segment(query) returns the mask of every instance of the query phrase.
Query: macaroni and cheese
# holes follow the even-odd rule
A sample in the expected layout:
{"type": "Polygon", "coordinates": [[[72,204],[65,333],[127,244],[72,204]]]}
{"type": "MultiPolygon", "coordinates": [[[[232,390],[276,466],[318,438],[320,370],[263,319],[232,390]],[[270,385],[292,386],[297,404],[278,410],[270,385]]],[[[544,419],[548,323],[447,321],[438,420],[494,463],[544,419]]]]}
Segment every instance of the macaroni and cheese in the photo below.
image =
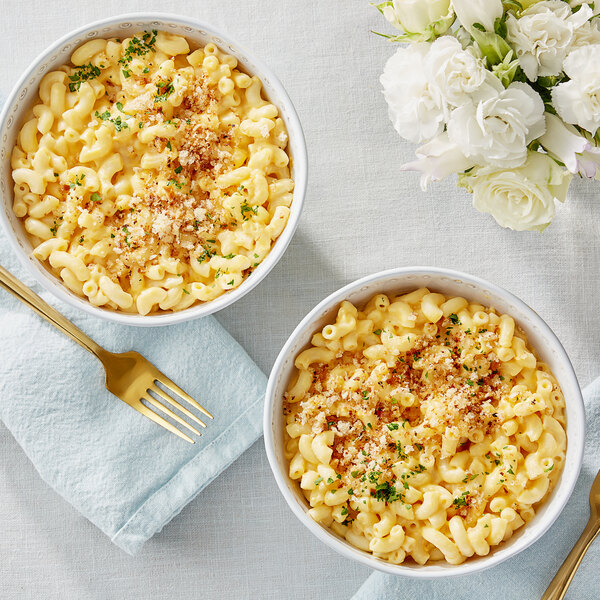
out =
{"type": "Polygon", "coordinates": [[[263,98],[261,80],[237,69],[237,60],[211,44],[192,50],[184,37],[153,30],[125,39],[92,39],[73,51],[71,63],[45,75],[39,85],[39,95],[21,128],[11,159],[14,188],[14,213],[21,219],[34,247],[33,252],[70,290],[97,306],[144,315],[159,311],[176,311],[210,300],[240,285],[266,256],[288,221],[294,184],[290,174],[287,130],[276,106],[263,98]]]}
{"type": "Polygon", "coordinates": [[[485,555],[530,520],[559,478],[566,451],[565,404],[561,389],[546,364],[540,362],[512,317],[459,297],[447,297],[424,288],[396,297],[377,294],[360,311],[348,301],[342,302],[335,320],[313,336],[311,346],[295,358],[297,372],[284,397],[285,424],[284,443],[290,478],[296,481],[309,504],[311,517],[362,550],[397,565],[411,559],[420,565],[440,559],[457,565],[469,557],[485,555]]]}

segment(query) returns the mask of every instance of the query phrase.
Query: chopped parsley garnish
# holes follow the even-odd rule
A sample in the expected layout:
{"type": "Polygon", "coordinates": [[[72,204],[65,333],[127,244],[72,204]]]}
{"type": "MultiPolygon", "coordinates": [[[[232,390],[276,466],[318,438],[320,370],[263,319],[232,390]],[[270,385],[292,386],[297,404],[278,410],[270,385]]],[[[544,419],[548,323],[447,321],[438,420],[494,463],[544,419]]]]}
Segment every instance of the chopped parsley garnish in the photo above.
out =
{"type": "Polygon", "coordinates": [[[185,289],[183,289],[183,292],[188,295],[191,293],[185,289]]]}
{"type": "Polygon", "coordinates": [[[379,500],[384,500],[391,503],[403,498],[403,494],[399,491],[389,482],[384,482],[376,486],[375,490],[371,492],[372,496],[379,500]]]}
{"type": "Polygon", "coordinates": [[[74,189],[78,186],[82,186],[83,185],[83,181],[85,178],[85,174],[82,174],[75,177],[74,181],[69,184],[70,189],[74,189]]]}
{"type": "Polygon", "coordinates": [[[365,390],[364,389],[361,393],[361,395],[364,400],[368,400],[369,398],[368,392],[365,390]]]}
{"type": "Polygon", "coordinates": [[[554,466],[554,464],[552,464],[552,465],[545,469],[544,472],[548,472],[552,470],[554,466]]]}
{"type": "Polygon", "coordinates": [[[372,332],[374,333],[374,334],[379,336],[380,334],[381,336],[382,330],[383,329],[378,329],[372,332]]]}
{"type": "Polygon", "coordinates": [[[175,168],[174,171],[177,174],[181,173],[181,172],[183,168],[182,166],[179,166],[175,168]]]}
{"type": "Polygon", "coordinates": [[[407,458],[407,454],[402,450],[402,443],[399,441],[398,441],[396,446],[397,454],[398,452],[398,457],[402,459],[406,459],[407,458]]]}
{"type": "Polygon", "coordinates": [[[172,178],[168,181],[167,186],[171,186],[173,185],[177,187],[177,189],[181,189],[184,185],[185,184],[177,182],[174,178],[172,178]]]}
{"type": "Polygon", "coordinates": [[[118,116],[115,119],[111,118],[111,113],[107,110],[102,113],[95,111],[95,116],[103,121],[107,121],[113,124],[117,132],[119,132],[123,129],[128,129],[128,124],[118,116]]]}
{"type": "Polygon", "coordinates": [[[348,514],[348,508],[345,506],[344,506],[341,511],[341,515],[344,516],[348,514]]]}
{"type": "Polygon", "coordinates": [[[453,505],[455,508],[466,507],[467,505],[467,499],[470,494],[470,492],[469,491],[465,491],[458,497],[453,500],[453,505]]]}
{"type": "Polygon", "coordinates": [[[246,200],[244,200],[240,207],[241,214],[244,221],[248,220],[248,213],[256,215],[258,214],[258,208],[256,207],[250,206],[246,200]]]}
{"type": "Polygon", "coordinates": [[[69,83],[69,90],[72,92],[78,91],[82,82],[98,77],[100,74],[100,69],[90,63],[77,67],[75,73],[69,76],[71,83],[69,83]]]}
{"type": "Polygon", "coordinates": [[[387,426],[390,431],[397,430],[399,429],[399,424],[397,423],[388,423],[387,426]]]}
{"type": "MultiPolygon", "coordinates": [[[[132,60],[134,56],[145,56],[149,51],[154,50],[154,45],[156,41],[157,30],[152,30],[152,33],[145,31],[141,39],[137,37],[133,37],[125,50],[123,57],[119,59],[119,63],[126,65],[132,60]]],[[[148,72],[148,68],[143,72],[148,72]]]]}
{"type": "Polygon", "coordinates": [[[211,248],[207,244],[203,245],[203,251],[197,259],[199,263],[201,263],[209,259],[216,254],[216,251],[211,248]]]}
{"type": "Polygon", "coordinates": [[[96,192],[95,192],[91,195],[90,200],[93,202],[101,202],[102,200],[101,196],[96,192]]]}
{"type": "Polygon", "coordinates": [[[456,325],[460,325],[461,323],[458,317],[455,313],[451,313],[453,314],[449,315],[449,318],[452,323],[456,325]]]}
{"type": "Polygon", "coordinates": [[[236,255],[232,253],[229,254],[224,256],[223,257],[223,258],[228,259],[233,259],[236,255]]]}
{"type": "Polygon", "coordinates": [[[167,82],[161,81],[156,84],[157,90],[157,94],[154,98],[155,103],[166,101],[167,98],[174,92],[174,88],[172,82],[167,82]]]}
{"type": "Polygon", "coordinates": [[[319,485],[323,480],[323,478],[321,477],[318,477],[316,480],[315,478],[314,485],[319,485]]]}

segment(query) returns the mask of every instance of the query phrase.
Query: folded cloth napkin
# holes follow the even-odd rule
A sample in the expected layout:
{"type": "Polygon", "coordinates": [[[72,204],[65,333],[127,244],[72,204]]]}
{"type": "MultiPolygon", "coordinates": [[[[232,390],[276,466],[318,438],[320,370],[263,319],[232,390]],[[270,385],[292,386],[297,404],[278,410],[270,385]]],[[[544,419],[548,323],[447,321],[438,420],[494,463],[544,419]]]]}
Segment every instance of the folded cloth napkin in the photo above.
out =
{"type": "MultiPolygon", "coordinates": [[[[563,512],[547,533],[533,545],[516,556],[487,571],[449,579],[429,580],[420,580],[388,575],[378,572],[372,574],[353,597],[352,600],[472,600],[483,596],[488,600],[539,600],[583,530],[589,518],[589,494],[592,483],[600,467],[600,377],[584,390],[587,427],[585,454],[581,473],[573,493],[563,512]]],[[[600,596],[600,539],[597,539],[588,551],[566,595],[566,600],[598,600],[600,596]]]]}
{"type": "Polygon", "coordinates": [[[154,328],[137,328],[111,324],[59,303],[49,293],[43,293],[18,263],[6,240],[0,236],[0,263],[57,308],[96,341],[111,351],[138,350],[215,416],[194,446],[163,429],[113,396],[105,389],[103,367],[97,359],[4,291],[0,289],[0,418],[22,447],[44,480],[126,552],[133,554],[256,440],[261,434],[262,409],[266,378],[245,352],[212,317],[168,327],[154,328]]]}

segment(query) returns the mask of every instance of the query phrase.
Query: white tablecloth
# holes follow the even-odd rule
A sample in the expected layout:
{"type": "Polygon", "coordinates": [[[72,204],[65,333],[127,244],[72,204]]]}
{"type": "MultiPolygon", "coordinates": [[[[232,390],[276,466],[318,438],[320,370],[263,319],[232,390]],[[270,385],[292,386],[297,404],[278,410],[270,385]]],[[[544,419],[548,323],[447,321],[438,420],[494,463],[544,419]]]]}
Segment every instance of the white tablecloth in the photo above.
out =
{"type": "MultiPolygon", "coordinates": [[[[309,192],[299,229],[285,256],[266,281],[218,318],[267,373],[291,329],[318,301],[338,287],[368,273],[401,265],[433,265],[460,269],[494,281],[520,296],[550,324],[564,343],[583,386],[599,374],[600,327],[598,318],[600,213],[599,184],[575,181],[567,204],[560,209],[553,225],[542,234],[505,231],[470,207],[470,198],[449,180],[422,194],[417,175],[399,172],[398,166],[411,157],[414,147],[401,141],[391,127],[378,81],[384,62],[395,48],[369,30],[385,30],[387,26],[366,0],[262,0],[250,3],[237,0],[136,0],[125,3],[118,0],[63,2],[0,0],[0,53],[2,68],[0,87],[5,93],[32,59],[59,36],[84,23],[122,12],[150,10],[188,14],[222,28],[268,63],[281,79],[297,108],[306,133],[310,162],[309,192]]],[[[348,598],[369,574],[369,569],[342,559],[311,536],[291,514],[276,488],[260,441],[194,501],[134,558],[125,555],[42,482],[9,433],[0,425],[0,599],[72,599],[222,598],[265,599],[325,597],[329,600],[348,598]]]]}

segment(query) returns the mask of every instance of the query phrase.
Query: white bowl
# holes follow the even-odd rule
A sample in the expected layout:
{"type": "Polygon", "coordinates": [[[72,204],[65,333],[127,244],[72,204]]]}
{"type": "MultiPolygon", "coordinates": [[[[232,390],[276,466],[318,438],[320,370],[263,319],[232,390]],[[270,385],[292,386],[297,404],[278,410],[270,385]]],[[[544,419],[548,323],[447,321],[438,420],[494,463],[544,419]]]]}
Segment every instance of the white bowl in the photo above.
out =
{"type": "Polygon", "coordinates": [[[41,285],[60,299],[95,316],[128,325],[141,326],[155,326],[168,325],[208,315],[229,306],[254,288],[272,269],[284,253],[298,225],[307,185],[307,156],[304,135],[294,107],[284,88],[267,66],[214,27],[188,17],[158,13],[137,13],[112,17],[86,25],[63,37],[41,53],[24,73],[8,97],[0,116],[0,193],[2,197],[0,221],[13,248],[26,268],[41,285]],[[32,248],[21,221],[12,213],[13,185],[11,177],[10,157],[24,114],[30,107],[36,95],[40,81],[45,73],[67,63],[73,51],[84,42],[97,37],[124,37],[145,29],[160,29],[183,36],[200,46],[212,42],[237,59],[244,71],[259,77],[266,95],[278,108],[287,128],[289,136],[288,150],[290,155],[295,186],[288,224],[265,259],[239,287],[209,302],[191,307],[179,312],[150,315],[129,314],[94,306],[69,290],[31,254],[32,248]]]}
{"type": "Polygon", "coordinates": [[[585,429],[585,416],[583,400],[577,379],[569,359],[559,340],[546,323],[530,307],[506,290],[476,277],[451,270],[425,267],[411,267],[390,270],[365,277],[346,286],[326,298],[307,315],[292,333],[275,362],[267,387],[264,417],[264,437],[267,455],[279,488],[293,512],[307,528],[323,542],[344,556],[386,573],[422,578],[434,578],[463,575],[492,567],[522,551],[543,535],[557,518],[569,499],[579,474],[583,456],[585,429]],[[284,423],[282,411],[283,394],[286,390],[294,369],[294,360],[298,353],[309,345],[312,335],[335,317],[340,302],[347,300],[359,306],[363,304],[376,293],[397,293],[409,291],[423,286],[447,295],[459,295],[513,316],[526,333],[531,344],[550,367],[561,386],[566,400],[567,426],[567,450],[565,463],[559,482],[531,521],[484,557],[474,557],[459,565],[436,563],[428,565],[394,565],[356,548],[330,530],[315,522],[308,514],[309,508],[296,483],[289,479],[287,462],[283,454],[283,437],[284,423]]]}

